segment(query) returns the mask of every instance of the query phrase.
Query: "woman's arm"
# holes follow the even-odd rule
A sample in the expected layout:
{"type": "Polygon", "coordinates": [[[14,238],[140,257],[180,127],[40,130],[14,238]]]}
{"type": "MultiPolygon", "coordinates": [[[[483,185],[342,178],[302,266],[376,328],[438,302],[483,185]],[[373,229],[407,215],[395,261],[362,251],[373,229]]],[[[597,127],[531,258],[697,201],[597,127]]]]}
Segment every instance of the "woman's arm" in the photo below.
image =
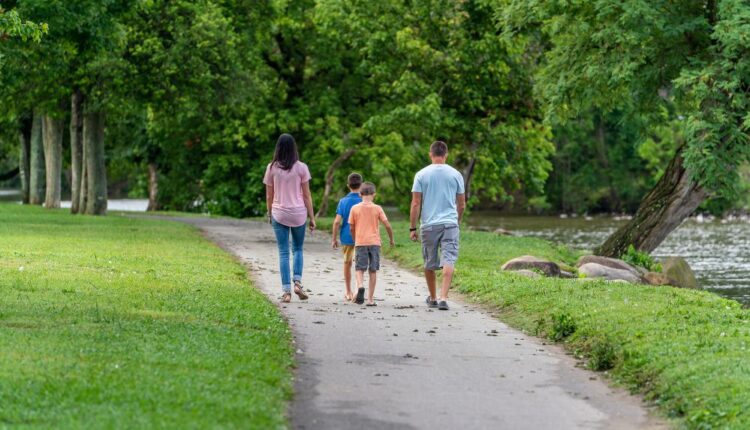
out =
{"type": "Polygon", "coordinates": [[[309,221],[309,227],[312,232],[316,228],[315,218],[312,200],[309,185],[309,181],[302,184],[303,197],[305,205],[307,210],[309,221]]]}
{"type": "Polygon", "coordinates": [[[266,185],[266,197],[267,215],[269,218],[269,223],[271,223],[271,218],[272,208],[274,197],[274,189],[273,185],[266,185]]]}

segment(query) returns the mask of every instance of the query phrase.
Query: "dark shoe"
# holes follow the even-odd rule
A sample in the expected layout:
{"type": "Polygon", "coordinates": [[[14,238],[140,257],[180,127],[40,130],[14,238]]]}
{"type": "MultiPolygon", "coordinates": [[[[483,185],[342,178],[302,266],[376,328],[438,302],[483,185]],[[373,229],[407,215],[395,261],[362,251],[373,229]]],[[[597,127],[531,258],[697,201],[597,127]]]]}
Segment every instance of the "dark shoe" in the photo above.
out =
{"type": "Polygon", "coordinates": [[[430,296],[427,296],[426,300],[426,304],[427,304],[429,308],[438,308],[438,304],[437,300],[431,300],[430,296]]]}
{"type": "Polygon", "coordinates": [[[357,304],[363,304],[365,300],[364,298],[365,292],[365,288],[359,288],[357,294],[355,302],[357,304]]]}
{"type": "Polygon", "coordinates": [[[306,300],[308,299],[308,295],[304,292],[303,287],[300,282],[295,282],[294,291],[298,296],[300,300],[306,300]]]}
{"type": "Polygon", "coordinates": [[[446,301],[445,302],[444,300],[439,302],[438,307],[439,310],[449,310],[449,307],[446,301]]]}
{"type": "Polygon", "coordinates": [[[373,307],[373,306],[377,306],[377,304],[373,302],[374,303],[370,303],[366,304],[366,306],[373,307]]]}

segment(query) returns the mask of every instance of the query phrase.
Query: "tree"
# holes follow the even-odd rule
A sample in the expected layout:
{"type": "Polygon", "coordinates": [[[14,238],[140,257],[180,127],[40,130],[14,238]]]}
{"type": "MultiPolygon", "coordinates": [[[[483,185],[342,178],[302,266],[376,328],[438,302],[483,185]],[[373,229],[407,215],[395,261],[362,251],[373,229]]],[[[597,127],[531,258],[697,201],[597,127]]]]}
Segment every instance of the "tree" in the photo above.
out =
{"type": "Polygon", "coordinates": [[[732,194],[739,164],[750,155],[747,130],[749,124],[747,91],[750,81],[748,47],[744,37],[750,30],[750,5],[740,0],[716,0],[681,2],[658,1],[654,2],[597,0],[588,2],[549,2],[538,0],[511,0],[496,2],[497,12],[513,31],[505,33],[529,41],[529,52],[543,51],[537,76],[538,93],[548,106],[548,117],[565,120],[593,106],[607,112],[625,105],[641,116],[654,118],[654,113],[666,108],[674,108],[684,116],[685,145],[680,145],[656,186],[642,201],[632,220],[612,235],[596,252],[603,255],[620,256],[631,243],[639,250],[650,252],[712,193],[732,194]]]}

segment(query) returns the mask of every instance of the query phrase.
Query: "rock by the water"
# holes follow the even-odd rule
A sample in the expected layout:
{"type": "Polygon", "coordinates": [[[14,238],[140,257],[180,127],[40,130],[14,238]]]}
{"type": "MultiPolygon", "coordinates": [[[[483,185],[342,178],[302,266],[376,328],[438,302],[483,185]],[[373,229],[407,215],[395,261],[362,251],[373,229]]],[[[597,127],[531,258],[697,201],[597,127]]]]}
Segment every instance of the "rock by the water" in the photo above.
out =
{"type": "Polygon", "coordinates": [[[586,263],[579,267],[579,272],[590,278],[601,278],[612,281],[617,280],[623,280],[632,283],[636,283],[640,282],[640,276],[639,276],[628,270],[614,268],[593,262],[591,263],[586,263]]]}
{"type": "Polygon", "coordinates": [[[502,228],[498,228],[494,230],[494,234],[501,235],[511,236],[515,235],[510,231],[502,228]]]}
{"type": "Polygon", "coordinates": [[[531,270],[524,269],[520,270],[512,271],[516,274],[531,278],[539,278],[543,276],[538,273],[531,270]]]}
{"type": "Polygon", "coordinates": [[[700,288],[692,270],[686,260],[681,257],[667,257],[662,263],[662,273],[674,282],[673,285],[683,288],[688,288],[695,289],[700,288]]]}
{"type": "Polygon", "coordinates": [[[573,273],[563,270],[561,270],[560,275],[561,278],[574,278],[576,277],[573,273]]]}
{"type": "Polygon", "coordinates": [[[518,257],[508,261],[502,267],[503,270],[517,271],[522,270],[539,270],[549,277],[555,277],[560,276],[560,268],[556,263],[538,258],[530,255],[526,255],[524,256],[518,257]]]}
{"type": "Polygon", "coordinates": [[[492,230],[487,226],[473,226],[469,227],[469,230],[474,231],[485,232],[489,232],[492,230]]]}
{"type": "Polygon", "coordinates": [[[657,286],[668,285],[673,285],[674,283],[666,274],[657,272],[648,272],[642,277],[648,284],[657,286]]]}
{"type": "Polygon", "coordinates": [[[626,270],[639,277],[643,275],[638,269],[622,260],[606,257],[594,255],[584,255],[578,259],[577,266],[580,267],[589,263],[594,263],[608,267],[621,270],[626,270]]]}

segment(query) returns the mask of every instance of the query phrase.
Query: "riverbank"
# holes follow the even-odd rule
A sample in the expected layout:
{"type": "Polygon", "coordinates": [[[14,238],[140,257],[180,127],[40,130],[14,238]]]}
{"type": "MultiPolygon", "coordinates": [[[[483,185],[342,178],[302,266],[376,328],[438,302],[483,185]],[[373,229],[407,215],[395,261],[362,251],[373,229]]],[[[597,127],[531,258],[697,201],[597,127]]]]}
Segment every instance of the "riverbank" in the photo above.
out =
{"type": "Polygon", "coordinates": [[[118,216],[96,217],[73,216],[64,210],[54,211],[12,204],[0,204],[0,367],[0,424],[13,427],[72,428],[111,427],[134,428],[207,428],[211,427],[280,428],[287,426],[286,409],[292,394],[291,368],[294,359],[290,333],[276,306],[249,284],[244,268],[188,225],[118,216]]]}
{"type": "MultiPolygon", "coordinates": [[[[495,310],[501,320],[532,335],[560,342],[588,367],[606,372],[612,380],[644,395],[681,426],[693,429],[721,428],[750,429],[750,374],[747,364],[750,353],[750,310],[742,309],[739,303],[704,291],[569,279],[546,278],[531,279],[500,270],[502,263],[514,257],[530,254],[571,265],[578,254],[536,238],[503,236],[485,232],[462,231],[460,255],[456,273],[456,289],[470,300],[495,310]]],[[[396,222],[394,226],[399,244],[386,253],[407,267],[419,272],[422,263],[420,248],[405,243],[408,237],[408,223],[396,222]]],[[[325,221],[320,224],[330,228],[330,222],[325,221]]]]}

